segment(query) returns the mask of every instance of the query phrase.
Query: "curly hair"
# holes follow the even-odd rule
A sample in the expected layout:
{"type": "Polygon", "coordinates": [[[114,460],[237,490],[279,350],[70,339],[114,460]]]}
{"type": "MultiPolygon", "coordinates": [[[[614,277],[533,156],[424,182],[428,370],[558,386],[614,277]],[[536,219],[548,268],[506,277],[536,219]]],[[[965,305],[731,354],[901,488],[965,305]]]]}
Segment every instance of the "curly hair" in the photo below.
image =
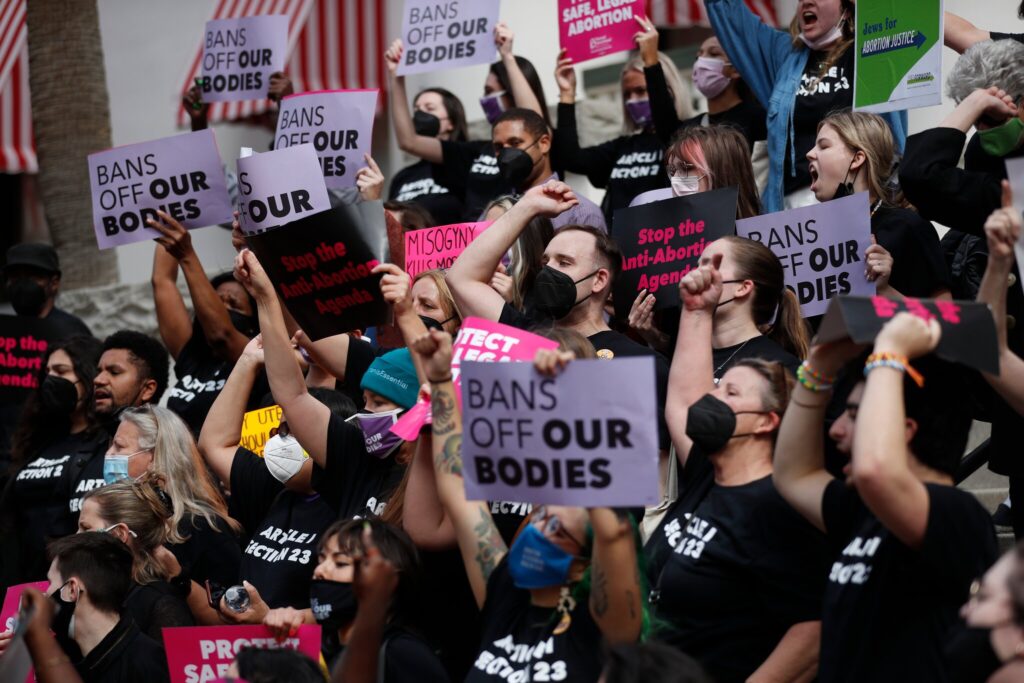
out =
{"type": "Polygon", "coordinates": [[[992,40],[977,43],[969,48],[961,55],[948,75],[946,90],[948,96],[959,103],[976,90],[995,86],[1005,91],[1018,103],[1024,95],[1024,70],[1020,69],[1024,61],[1024,45],[1014,40],[992,40]]]}

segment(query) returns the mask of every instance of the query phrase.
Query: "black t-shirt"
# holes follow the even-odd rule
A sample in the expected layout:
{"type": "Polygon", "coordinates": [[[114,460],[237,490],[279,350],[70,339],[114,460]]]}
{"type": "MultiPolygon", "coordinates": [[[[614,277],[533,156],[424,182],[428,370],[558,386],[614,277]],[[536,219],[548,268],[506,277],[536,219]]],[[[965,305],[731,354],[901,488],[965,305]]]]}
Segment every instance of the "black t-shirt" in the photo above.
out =
{"type": "Polygon", "coordinates": [[[45,549],[55,521],[65,511],[67,503],[58,495],[64,471],[73,457],[82,449],[91,449],[95,436],[84,433],[69,435],[42,450],[37,457],[29,461],[14,477],[4,503],[5,508],[13,513],[19,544],[18,551],[22,560],[19,564],[19,582],[44,579],[49,566],[45,549]]]}
{"type": "Polygon", "coordinates": [[[755,142],[765,140],[767,136],[766,119],[766,112],[757,101],[752,98],[748,100],[744,100],[727,110],[715,114],[703,113],[683,121],[680,127],[685,128],[705,125],[705,118],[710,125],[722,125],[734,127],[741,132],[746,139],[751,150],[755,142]]]}
{"type": "Polygon", "coordinates": [[[150,683],[164,683],[170,680],[165,652],[158,641],[144,634],[129,616],[124,616],[88,655],[74,665],[84,683],[136,683],[141,680],[150,683]]]}
{"type": "Polygon", "coordinates": [[[602,207],[607,224],[611,226],[613,211],[628,207],[633,198],[645,192],[670,186],[664,165],[664,146],[657,135],[652,132],[641,132],[636,134],[621,136],[592,147],[581,148],[579,144],[575,104],[560,103],[558,107],[558,127],[554,139],[554,146],[566,170],[585,175],[594,186],[607,189],[602,207]]]}
{"type": "Polygon", "coordinates": [[[806,154],[815,146],[818,124],[831,112],[852,106],[854,75],[854,51],[851,47],[845,51],[829,69],[819,79],[819,74],[827,56],[825,52],[812,51],[809,55],[796,97],[793,112],[794,140],[787,145],[784,176],[784,189],[787,194],[809,186],[811,181],[806,154]],[[796,175],[792,175],[791,154],[795,148],[796,175]]]}
{"type": "Polygon", "coordinates": [[[390,186],[388,200],[404,202],[413,202],[429,212],[436,225],[445,225],[462,221],[464,214],[463,202],[445,186],[437,181],[434,177],[440,177],[444,171],[424,159],[400,170],[394,177],[390,186]]]}
{"type": "Polygon", "coordinates": [[[712,358],[714,379],[720,380],[725,373],[739,361],[749,358],[757,358],[781,363],[794,374],[801,361],[784,349],[774,340],[764,335],[760,335],[733,346],[713,349],[712,358]]]}
{"type": "Polygon", "coordinates": [[[823,497],[822,512],[834,561],[828,573],[823,605],[819,679],[824,682],[851,681],[895,682],[948,680],[942,651],[974,579],[981,576],[997,557],[998,551],[991,518],[972,495],[950,486],[926,484],[929,500],[927,528],[921,548],[915,551],[895,538],[868,509],[856,491],[837,479],[829,484],[823,497]]]}
{"type": "Polygon", "coordinates": [[[479,654],[465,679],[466,683],[489,683],[501,681],[598,681],[603,663],[602,634],[591,616],[587,600],[577,601],[568,630],[558,635],[553,633],[560,620],[557,610],[532,605],[530,591],[515,587],[510,575],[507,555],[492,572],[487,585],[487,595],[482,614],[482,636],[479,654]]]}
{"type": "Polygon", "coordinates": [[[1012,33],[990,32],[990,39],[994,41],[1007,39],[1014,40],[1018,42],[1024,43],[1024,34],[1020,33],[1012,33]]]}
{"type": "Polygon", "coordinates": [[[229,513],[242,524],[248,533],[239,568],[238,582],[244,579],[255,586],[266,603],[272,608],[290,606],[301,609],[309,606],[309,586],[317,560],[317,547],[321,532],[337,519],[334,509],[319,495],[308,496],[286,490],[282,484],[270,474],[261,457],[239,446],[236,452],[231,471],[229,513]]]}
{"type": "Polygon", "coordinates": [[[478,220],[489,202],[501,196],[512,194],[514,189],[506,184],[501,178],[492,142],[487,140],[461,142],[442,141],[443,173],[439,174],[435,173],[435,178],[463,200],[464,206],[463,219],[469,221],[478,220]]]}
{"type": "Polygon", "coordinates": [[[93,336],[87,325],[79,318],[58,308],[54,307],[44,319],[52,326],[52,329],[58,336],[54,338],[54,342],[58,339],[62,340],[74,336],[85,336],[89,337],[93,336]]]}
{"type": "Polygon", "coordinates": [[[94,438],[83,444],[65,465],[55,494],[60,505],[60,509],[56,514],[51,527],[50,536],[56,538],[75,533],[77,529],[79,513],[84,495],[94,489],[102,487],[105,483],[103,476],[104,457],[109,445],[111,438],[107,431],[101,429],[94,438]]]}
{"type": "Polygon", "coordinates": [[[891,286],[905,296],[925,298],[932,298],[937,290],[950,288],[950,279],[947,266],[937,233],[932,224],[912,210],[900,208],[879,207],[871,221],[872,232],[880,245],[890,252],[894,259],[890,282],[891,286]]]}
{"type": "Polygon", "coordinates": [[[368,342],[361,339],[352,338],[349,343],[349,347],[346,359],[345,377],[343,381],[337,383],[336,389],[344,393],[351,398],[360,411],[364,405],[361,383],[362,377],[376,358],[373,346],[368,342]]]}
{"type": "Polygon", "coordinates": [[[233,585],[238,578],[241,559],[241,549],[238,537],[223,518],[217,518],[216,529],[212,528],[204,516],[190,516],[182,519],[178,526],[178,532],[187,539],[183,543],[167,545],[189,577],[202,586],[206,580],[225,586],[233,585]]]}
{"type": "Polygon", "coordinates": [[[825,537],[794,511],[775,490],[770,475],[742,486],[714,486],[694,512],[676,517],[665,529],[675,528],[674,548],[651,591],[657,618],[664,624],[655,635],[699,660],[718,683],[744,682],[768,657],[792,624],[820,619],[820,602],[825,573],[825,537]]]}
{"type": "Polygon", "coordinates": [[[143,633],[162,643],[162,629],[168,627],[194,626],[195,622],[184,596],[175,588],[165,581],[159,580],[144,585],[134,584],[124,602],[123,614],[130,617],[143,633]]]}
{"type": "Polygon", "coordinates": [[[367,453],[363,434],[359,427],[331,414],[329,420],[327,439],[327,468],[322,468],[314,464],[312,480],[313,487],[335,511],[338,518],[376,516],[381,514],[387,501],[401,480],[405,467],[396,462],[396,451],[383,459],[367,453]]]}

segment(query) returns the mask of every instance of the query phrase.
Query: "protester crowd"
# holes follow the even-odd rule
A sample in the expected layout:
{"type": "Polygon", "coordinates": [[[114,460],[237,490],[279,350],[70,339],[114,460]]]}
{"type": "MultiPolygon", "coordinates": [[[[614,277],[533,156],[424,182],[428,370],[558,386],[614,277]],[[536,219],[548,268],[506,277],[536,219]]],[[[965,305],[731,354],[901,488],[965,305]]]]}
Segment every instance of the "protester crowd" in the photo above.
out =
{"type": "MultiPolygon", "coordinates": [[[[394,323],[314,340],[300,329],[235,223],[235,270],[209,278],[179,221],[161,211],[151,275],[159,339],[128,328],[96,340],[81,321],[56,307],[61,270],[52,247],[20,244],[8,250],[4,274],[16,315],[50,320],[61,332],[45,353],[36,389],[23,405],[2,407],[8,456],[0,501],[3,585],[48,581],[45,593],[26,589],[23,633],[39,681],[169,681],[162,634],[168,626],[263,624],[282,641],[306,625],[321,625],[320,661],[287,649],[242,649],[225,681],[679,681],[1024,681],[1024,544],[999,557],[992,516],[956,483],[972,420],[992,422],[989,467],[1010,477],[1012,528],[1024,539],[1024,465],[1017,444],[1024,429],[1024,338],[1015,325],[1024,308],[1014,252],[1022,227],[1003,161],[1024,155],[1024,34],[990,33],[948,14],[946,43],[961,53],[946,86],[957,107],[936,127],[908,136],[906,111],[881,116],[853,111],[853,0],[802,0],[788,31],[765,27],[741,0],[705,0],[714,35],[701,43],[690,84],[658,46],[658,30],[643,18],[621,73],[622,132],[588,148],[578,136],[575,64],[563,53],[548,78],[515,51],[512,29],[499,22],[493,37],[499,55],[482,86],[480,106],[492,128],[491,139],[469,139],[466,104],[442,87],[406,94],[398,39],[386,51],[391,128],[401,149],[418,159],[389,180],[387,219],[407,231],[464,221],[493,220],[447,268],[409,276],[398,261],[374,269],[394,323]],[[533,332],[558,343],[532,360],[537,372],[553,379],[582,359],[651,358],[656,370],[660,503],[641,510],[469,500],[463,482],[462,413],[452,374],[453,338],[470,316],[533,332]],[[679,307],[656,310],[653,292],[611,306],[623,259],[612,228],[614,212],[641,203],[732,187],[737,219],[867,193],[873,239],[863,257],[865,278],[887,299],[975,300],[990,305],[997,333],[1000,374],[982,373],[936,355],[943,333],[938,321],[902,311],[867,346],[845,340],[812,345],[817,320],[805,320],[778,257],[762,243],[731,235],[706,244],[698,266],[679,279],[679,307]],[[281,424],[259,454],[241,444],[245,412],[279,405],[281,424]],[[409,441],[390,430],[419,401],[429,401],[431,420],[409,441]],[[606,190],[599,206],[563,181],[566,170],[606,190]],[[759,145],[767,150],[767,181],[759,187],[753,167],[759,145]],[[558,88],[558,109],[548,112],[544,88],[558,88]],[[191,311],[177,287],[179,270],[191,296],[191,311]],[[952,228],[940,241],[932,220],[952,228]],[[694,111],[696,90],[708,111],[694,111]]],[[[370,159],[355,191],[332,202],[382,200],[385,177],[370,159]]],[[[196,130],[207,126],[200,91],[182,95],[196,130]]],[[[0,666],[16,632],[0,624],[0,666]]],[[[287,74],[271,81],[274,99],[292,90],[287,74]]]]}

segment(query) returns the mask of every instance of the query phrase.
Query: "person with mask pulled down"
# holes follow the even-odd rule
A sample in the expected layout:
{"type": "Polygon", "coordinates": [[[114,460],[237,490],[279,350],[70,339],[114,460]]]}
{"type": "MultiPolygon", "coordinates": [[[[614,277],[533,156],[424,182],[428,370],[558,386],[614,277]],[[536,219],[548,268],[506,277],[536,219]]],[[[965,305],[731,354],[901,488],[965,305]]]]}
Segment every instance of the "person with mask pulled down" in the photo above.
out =
{"type": "Polygon", "coordinates": [[[819,679],[825,683],[840,681],[948,681],[950,671],[942,653],[972,583],[997,557],[996,538],[990,517],[974,496],[955,487],[953,477],[966,445],[972,417],[962,404],[965,371],[932,355],[942,333],[938,322],[901,311],[883,325],[866,360],[861,347],[848,340],[815,346],[804,364],[781,427],[775,453],[774,481],[780,493],[800,514],[826,534],[834,562],[828,572],[822,611],[822,643],[819,679]],[[849,457],[843,481],[825,469],[824,417],[839,377],[852,388],[845,401],[845,410],[827,431],[840,453],[849,457]]]}
{"type": "Polygon", "coordinates": [[[131,551],[115,537],[98,531],[67,536],[50,544],[49,553],[53,559],[47,575],[49,586],[46,593],[59,605],[51,625],[58,638],[73,645],[62,659],[35,664],[37,669],[59,666],[70,659],[84,683],[168,683],[170,679],[162,642],[144,634],[123,606],[132,584],[131,574],[133,562],[131,551]]]}
{"type": "MultiPolygon", "coordinates": [[[[530,189],[558,179],[552,167],[552,131],[541,116],[528,109],[515,108],[505,111],[494,123],[492,129],[492,141],[500,175],[514,191],[516,195],[521,195],[530,189]]],[[[576,194],[576,204],[550,219],[556,231],[568,225],[587,225],[607,233],[605,217],[598,206],[584,196],[576,194]]]]}
{"type": "MultiPolygon", "coordinates": [[[[824,538],[788,506],[772,484],[772,451],[793,380],[783,363],[748,356],[734,363],[717,379],[712,343],[719,321],[715,311],[727,301],[732,263],[727,262],[718,240],[705,250],[700,267],[687,274],[680,283],[682,312],[665,413],[680,465],[679,496],[644,547],[650,586],[649,607],[660,624],[653,636],[696,658],[716,681],[795,680],[815,667],[820,633],[820,599],[825,567],[824,538]]],[[[739,280],[738,289],[749,288],[749,280],[739,280]]]]}
{"type": "MultiPolygon", "coordinates": [[[[341,517],[380,515],[399,482],[415,448],[415,442],[405,442],[389,429],[402,413],[416,403],[420,383],[408,349],[397,349],[375,359],[360,380],[365,403],[364,409],[347,420],[339,419],[324,405],[310,395],[287,335],[281,305],[271,282],[255,255],[244,249],[236,258],[235,276],[257,300],[266,370],[274,398],[288,419],[289,430],[308,452],[315,464],[312,480],[313,486],[341,517]]],[[[403,318],[410,316],[425,331],[422,321],[410,309],[401,311],[403,318]]],[[[389,276],[396,277],[393,286],[398,289],[404,280],[388,273],[382,279],[382,286],[389,276]]],[[[381,273],[391,264],[381,264],[381,273]]]]}
{"type": "Polygon", "coordinates": [[[259,331],[255,315],[255,303],[241,285],[228,272],[209,280],[191,241],[190,232],[164,211],[157,211],[158,219],[147,219],[148,226],[162,234],[154,251],[152,286],[160,336],[175,362],[176,385],[170,389],[166,406],[181,415],[196,436],[209,409],[231,368],[248,342],[259,331]],[[184,274],[195,313],[190,316],[177,284],[179,268],[184,274]]]}
{"type": "Polygon", "coordinates": [[[147,405],[126,409],[119,414],[120,423],[104,459],[104,482],[109,485],[123,480],[136,481],[153,472],[164,478],[162,486],[172,507],[166,546],[178,564],[173,571],[186,591],[190,608],[199,616],[206,611],[206,581],[223,584],[233,581],[238,574],[241,555],[239,538],[242,526],[229,516],[223,497],[206,469],[190,430],[183,420],[175,412],[160,406],[147,405]]]}
{"type": "Polygon", "coordinates": [[[98,531],[112,535],[131,549],[134,559],[131,573],[132,585],[124,602],[124,608],[141,630],[155,640],[161,639],[163,627],[190,626],[196,624],[186,601],[190,589],[188,577],[174,573],[167,561],[169,555],[164,546],[168,539],[172,506],[166,490],[167,480],[159,476],[146,476],[140,481],[120,482],[89,492],[84,499],[77,533],[98,531]]]}
{"type": "Polygon", "coordinates": [[[81,452],[71,459],[62,470],[57,492],[62,508],[53,521],[50,532],[51,538],[75,533],[82,499],[85,493],[105,484],[106,455],[111,441],[120,424],[119,415],[126,408],[158,403],[168,384],[169,368],[167,352],[161,344],[150,336],[131,330],[120,330],[107,337],[104,341],[97,372],[93,380],[93,397],[91,409],[105,434],[98,438],[91,452],[81,452]]]}
{"type": "Polygon", "coordinates": [[[43,359],[39,388],[30,395],[24,407],[12,441],[12,467],[0,503],[5,525],[12,530],[4,539],[3,554],[7,561],[2,583],[12,585],[40,579],[48,569],[45,548],[54,518],[61,514],[67,503],[57,496],[63,472],[74,458],[90,454],[106,440],[93,411],[93,382],[101,352],[101,342],[91,337],[73,337],[50,345],[43,359]]]}
{"type": "MultiPolygon", "coordinates": [[[[482,613],[481,650],[466,679],[467,683],[504,680],[513,675],[528,681],[549,676],[557,680],[596,681],[602,669],[602,643],[636,643],[649,629],[648,616],[640,597],[645,585],[638,566],[639,535],[628,513],[597,507],[589,509],[548,505],[536,507],[510,547],[502,540],[485,501],[467,501],[462,476],[462,422],[451,377],[452,341],[448,334],[434,329],[413,342],[412,348],[423,357],[432,397],[432,450],[438,496],[455,529],[469,583],[482,613]],[[521,649],[534,655],[518,660],[508,654],[521,649]]],[[[539,372],[552,377],[574,357],[571,353],[541,351],[534,362],[539,372]]]]}
{"type": "MultiPolygon", "coordinates": [[[[264,443],[263,458],[254,453],[252,444],[240,445],[247,397],[264,364],[262,337],[256,336],[247,346],[213,405],[199,438],[199,449],[211,471],[229,493],[229,512],[245,529],[242,559],[236,576],[212,588],[222,589],[241,584],[257,597],[263,609],[252,608],[237,614],[220,602],[211,624],[224,620],[243,623],[258,623],[264,619],[267,609],[288,608],[303,614],[304,623],[314,623],[309,608],[309,582],[321,534],[337,517],[335,510],[314,490],[311,481],[314,462],[307,455],[307,447],[299,442],[290,429],[289,413],[283,413],[277,431],[264,443]]],[[[341,392],[325,389],[310,389],[309,394],[341,421],[356,413],[355,404],[341,392]]]]}
{"type": "MultiPolygon", "coordinates": [[[[656,122],[653,114],[654,98],[649,92],[644,60],[632,53],[622,68],[620,76],[623,122],[621,136],[586,149],[580,146],[576,118],[576,94],[577,80],[574,64],[564,48],[559,54],[555,76],[559,88],[558,127],[553,139],[553,154],[568,171],[585,175],[594,186],[607,189],[602,207],[606,223],[610,225],[614,211],[628,206],[634,197],[648,191],[665,187],[663,154],[665,145],[656,133],[656,122]]],[[[673,117],[685,118],[691,115],[690,94],[672,61],[658,51],[655,39],[653,60],[659,67],[660,82],[673,117]]]]}
{"type": "MultiPolygon", "coordinates": [[[[490,140],[444,140],[423,125],[418,130],[409,111],[404,77],[396,74],[405,49],[401,40],[394,40],[385,53],[384,57],[388,72],[391,97],[391,116],[398,145],[403,151],[435,165],[435,178],[464,202],[463,220],[477,221],[488,202],[511,191],[511,187],[502,176],[490,140]]],[[[536,112],[550,128],[542,84],[531,61],[513,54],[514,33],[503,21],[495,25],[495,45],[498,49],[500,60],[491,65],[484,86],[480,106],[489,124],[493,124],[502,113],[514,107],[525,108],[536,112]]]]}
{"type": "Polygon", "coordinates": [[[678,114],[671,105],[671,87],[667,90],[662,86],[668,73],[657,51],[659,33],[650,19],[638,18],[642,30],[637,36],[644,71],[650,84],[650,99],[656,132],[664,144],[668,145],[679,127],[726,125],[734,127],[743,135],[751,152],[755,143],[767,139],[766,112],[753,95],[726,53],[717,37],[712,35],[703,41],[697,51],[697,58],[692,69],[694,85],[707,101],[708,111],[688,118],[678,114]]]}
{"type": "MultiPolygon", "coordinates": [[[[799,0],[788,32],[767,25],[741,0],[707,0],[706,8],[714,32],[734,65],[761,103],[768,103],[767,121],[769,168],[768,183],[762,198],[767,213],[813,204],[806,154],[814,145],[818,123],[831,111],[851,106],[853,101],[855,4],[852,0],[799,0]]],[[[902,149],[907,129],[906,110],[885,114],[898,148],[902,149]]]]}
{"type": "Polygon", "coordinates": [[[81,319],[56,307],[55,302],[61,287],[61,270],[58,255],[53,246],[43,243],[24,243],[14,245],[7,250],[3,273],[6,283],[6,291],[16,315],[31,318],[37,318],[47,321],[55,334],[54,341],[78,335],[92,336],[90,329],[81,319]]]}

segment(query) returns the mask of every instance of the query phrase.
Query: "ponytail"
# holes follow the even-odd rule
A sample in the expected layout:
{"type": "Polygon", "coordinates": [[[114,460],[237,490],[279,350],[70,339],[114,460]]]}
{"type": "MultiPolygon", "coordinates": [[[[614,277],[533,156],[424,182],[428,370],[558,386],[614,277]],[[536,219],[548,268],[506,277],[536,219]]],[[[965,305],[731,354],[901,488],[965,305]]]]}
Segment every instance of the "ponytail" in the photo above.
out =
{"type": "Polygon", "coordinates": [[[800,305],[794,292],[784,287],[778,303],[778,308],[774,322],[761,332],[783,347],[786,351],[802,360],[807,358],[809,347],[809,338],[807,326],[802,316],[800,305]]]}

